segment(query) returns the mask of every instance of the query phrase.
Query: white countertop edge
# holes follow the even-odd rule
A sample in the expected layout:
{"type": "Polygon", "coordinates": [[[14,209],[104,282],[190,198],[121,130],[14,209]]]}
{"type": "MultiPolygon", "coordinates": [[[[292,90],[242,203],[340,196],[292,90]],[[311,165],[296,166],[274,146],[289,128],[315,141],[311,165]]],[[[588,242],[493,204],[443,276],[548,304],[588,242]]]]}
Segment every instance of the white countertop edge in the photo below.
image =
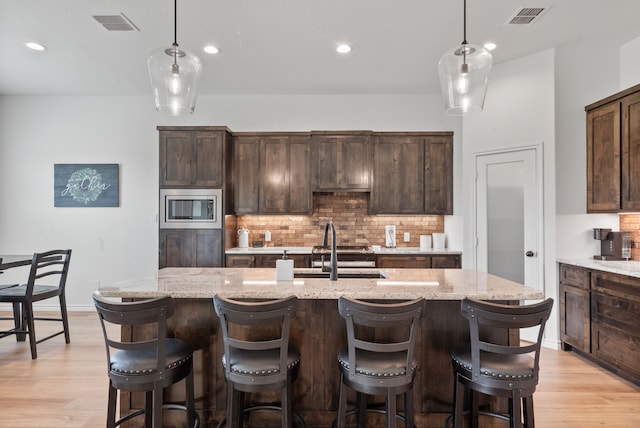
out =
{"type": "Polygon", "coordinates": [[[591,259],[557,259],[558,264],[559,263],[567,264],[590,269],[619,274],[640,278],[640,262],[631,260],[627,261],[607,261],[591,259]]]}

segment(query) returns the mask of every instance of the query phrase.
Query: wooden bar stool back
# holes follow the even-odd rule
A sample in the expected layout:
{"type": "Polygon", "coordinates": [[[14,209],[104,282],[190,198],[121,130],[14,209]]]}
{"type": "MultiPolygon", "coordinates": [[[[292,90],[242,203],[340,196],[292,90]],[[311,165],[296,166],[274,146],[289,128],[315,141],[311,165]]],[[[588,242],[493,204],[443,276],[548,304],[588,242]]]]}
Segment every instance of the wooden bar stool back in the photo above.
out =
{"type": "Polygon", "coordinates": [[[387,427],[395,427],[397,418],[396,401],[398,395],[403,394],[405,410],[404,414],[405,426],[414,428],[413,384],[417,368],[417,362],[414,356],[415,343],[419,325],[424,309],[424,298],[398,303],[371,303],[342,296],[339,300],[339,312],[346,321],[347,337],[347,346],[339,351],[338,360],[341,377],[337,426],[342,428],[346,425],[347,409],[347,386],[357,392],[356,410],[350,413],[357,414],[358,426],[366,427],[366,411],[376,411],[367,408],[365,395],[380,395],[386,397],[386,412],[387,427]]]}
{"type": "Polygon", "coordinates": [[[461,302],[461,314],[468,320],[470,329],[470,343],[464,345],[452,352],[452,363],[454,375],[454,405],[453,422],[454,428],[463,427],[464,403],[464,393],[468,390],[470,401],[470,427],[477,427],[479,414],[509,419],[511,428],[519,428],[523,426],[522,418],[524,415],[524,427],[534,428],[533,396],[538,380],[540,351],[545,325],[550,315],[554,300],[549,298],[541,302],[529,305],[506,305],[467,299],[461,302]],[[499,344],[483,337],[483,328],[494,329],[519,329],[537,327],[538,331],[537,339],[534,343],[525,342],[509,345],[499,344]],[[478,412],[478,393],[494,396],[507,397],[509,402],[509,415],[503,415],[496,412],[478,412]]]}
{"type": "Polygon", "coordinates": [[[292,428],[294,416],[304,426],[303,419],[292,411],[291,386],[297,374],[300,363],[300,351],[288,345],[292,320],[295,316],[299,300],[294,296],[282,299],[263,301],[241,301],[224,298],[216,295],[214,299],[214,307],[220,321],[224,347],[223,365],[227,384],[227,406],[226,419],[219,424],[234,428],[243,426],[244,414],[256,410],[281,410],[282,428],[292,428]],[[260,405],[244,408],[245,393],[260,393],[269,391],[280,391],[280,403],[273,405],[260,405]]]}
{"type": "Polygon", "coordinates": [[[186,411],[188,427],[198,427],[200,418],[195,410],[193,367],[193,351],[191,345],[180,339],[167,337],[167,319],[173,315],[175,306],[174,300],[168,296],[133,302],[117,302],[106,299],[96,292],[93,297],[104,335],[106,348],[109,383],[107,427],[112,428],[140,415],[145,415],[145,428],[161,428],[163,424],[163,409],[177,409],[186,411]],[[118,390],[131,392],[138,391],[145,391],[145,408],[135,411],[116,420],[116,412],[118,390]],[[120,328],[115,334],[107,328],[108,323],[123,326],[144,325],[149,324],[153,330],[152,338],[124,341],[120,337],[120,328]],[[185,379],[185,404],[163,402],[163,389],[185,379]]]}

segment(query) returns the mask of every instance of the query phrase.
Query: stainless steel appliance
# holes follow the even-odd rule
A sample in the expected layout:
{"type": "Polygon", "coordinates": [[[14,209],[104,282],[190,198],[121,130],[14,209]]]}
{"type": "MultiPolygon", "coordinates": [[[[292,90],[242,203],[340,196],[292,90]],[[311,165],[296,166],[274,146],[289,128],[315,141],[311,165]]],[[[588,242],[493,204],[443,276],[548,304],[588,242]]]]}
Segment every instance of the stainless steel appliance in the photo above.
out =
{"type": "Polygon", "coordinates": [[[160,189],[160,229],[218,229],[223,227],[222,193],[222,189],[160,189]]]}
{"type": "Polygon", "coordinates": [[[631,241],[629,232],[611,232],[611,229],[606,229],[594,228],[594,239],[601,241],[601,255],[594,255],[594,259],[599,260],[622,260],[630,258],[630,247],[631,241]]]}
{"type": "MultiPolygon", "coordinates": [[[[336,246],[337,262],[339,268],[375,268],[375,252],[369,246],[359,245],[352,246],[349,245],[345,246],[336,246]]],[[[328,266],[331,253],[331,246],[314,246],[312,249],[312,267],[322,267],[322,256],[324,256],[326,266],[328,266]]]]}

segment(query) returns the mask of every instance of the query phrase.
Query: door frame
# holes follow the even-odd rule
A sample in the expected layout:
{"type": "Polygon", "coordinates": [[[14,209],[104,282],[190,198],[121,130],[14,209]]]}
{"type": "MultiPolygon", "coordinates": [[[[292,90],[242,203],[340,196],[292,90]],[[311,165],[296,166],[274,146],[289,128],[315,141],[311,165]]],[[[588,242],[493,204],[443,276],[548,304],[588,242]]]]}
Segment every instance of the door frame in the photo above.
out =
{"type": "Polygon", "coordinates": [[[473,156],[474,179],[473,192],[473,269],[478,270],[478,254],[479,250],[478,229],[478,198],[479,198],[477,185],[478,181],[478,172],[477,168],[478,162],[480,156],[497,155],[514,152],[533,150],[536,163],[535,167],[537,176],[535,193],[537,212],[536,257],[538,261],[537,266],[537,275],[538,283],[535,288],[545,292],[545,278],[544,274],[545,260],[544,223],[544,187],[543,142],[537,143],[474,151],[473,156]]]}

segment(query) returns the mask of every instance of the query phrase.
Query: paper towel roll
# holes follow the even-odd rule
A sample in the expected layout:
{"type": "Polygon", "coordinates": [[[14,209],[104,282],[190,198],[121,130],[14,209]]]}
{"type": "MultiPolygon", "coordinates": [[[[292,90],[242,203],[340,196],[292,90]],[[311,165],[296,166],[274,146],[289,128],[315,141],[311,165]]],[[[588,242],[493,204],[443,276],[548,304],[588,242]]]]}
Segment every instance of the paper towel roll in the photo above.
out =
{"type": "Polygon", "coordinates": [[[421,251],[425,251],[431,249],[431,242],[432,238],[431,235],[420,235],[420,249],[421,251]]]}
{"type": "Polygon", "coordinates": [[[446,246],[445,243],[446,234],[442,233],[433,233],[433,248],[436,249],[445,249],[446,246]]]}

